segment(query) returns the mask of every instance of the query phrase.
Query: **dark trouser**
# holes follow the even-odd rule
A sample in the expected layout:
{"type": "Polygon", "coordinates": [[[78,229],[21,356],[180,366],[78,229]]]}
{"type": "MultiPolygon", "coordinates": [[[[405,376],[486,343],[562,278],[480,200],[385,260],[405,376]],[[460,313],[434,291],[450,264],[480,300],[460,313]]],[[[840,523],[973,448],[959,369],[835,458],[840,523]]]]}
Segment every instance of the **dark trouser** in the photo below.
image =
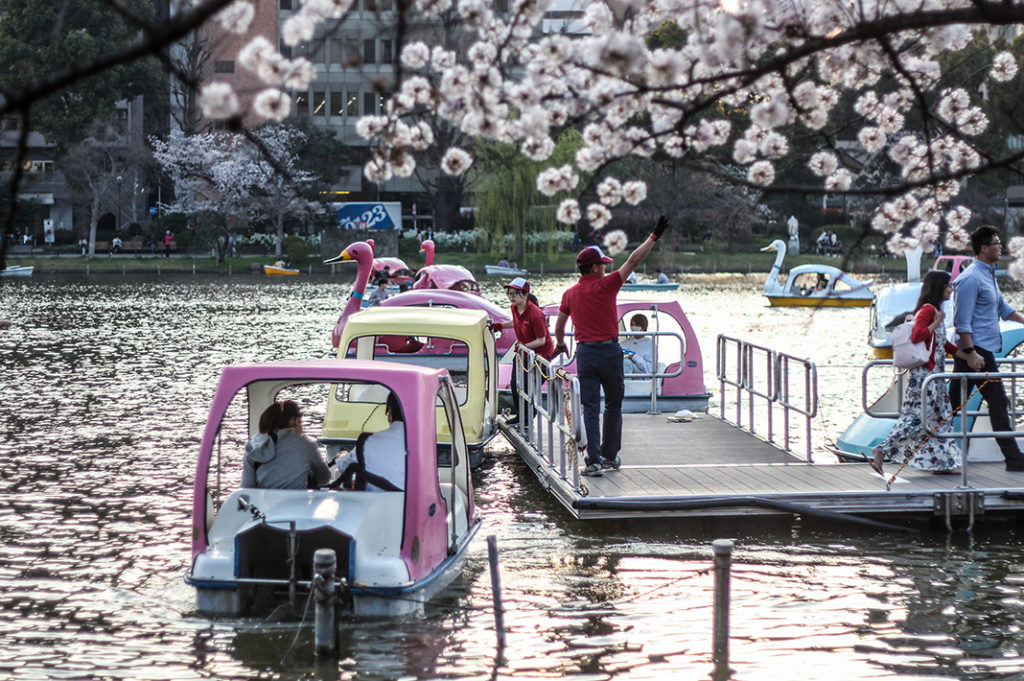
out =
{"type": "MultiPolygon", "coordinates": [[[[1001,380],[992,380],[980,388],[980,392],[987,405],[989,417],[993,431],[1013,431],[1008,412],[1008,400],[1001,380]]],[[[1024,458],[1014,438],[995,438],[1006,461],[1024,458]]],[[[993,353],[978,346],[974,346],[976,351],[984,360],[984,366],[980,371],[989,372],[996,372],[997,368],[993,353]]],[[[950,398],[952,406],[955,410],[962,400],[959,381],[950,381],[950,398]]],[[[973,372],[965,360],[954,358],[954,372],[973,372]]],[[[973,379],[968,382],[968,398],[976,386],[986,383],[984,380],[973,379]]],[[[959,425],[954,426],[959,430],[959,425]]]]}
{"type": "Polygon", "coordinates": [[[624,392],[624,377],[622,349],[616,340],[602,343],[578,343],[576,352],[577,372],[580,388],[584,424],[588,442],[586,462],[590,464],[600,464],[602,460],[613,461],[621,448],[622,415],[621,408],[624,392]],[[600,394],[602,387],[605,395],[605,406],[603,436],[600,427],[600,394]]]}

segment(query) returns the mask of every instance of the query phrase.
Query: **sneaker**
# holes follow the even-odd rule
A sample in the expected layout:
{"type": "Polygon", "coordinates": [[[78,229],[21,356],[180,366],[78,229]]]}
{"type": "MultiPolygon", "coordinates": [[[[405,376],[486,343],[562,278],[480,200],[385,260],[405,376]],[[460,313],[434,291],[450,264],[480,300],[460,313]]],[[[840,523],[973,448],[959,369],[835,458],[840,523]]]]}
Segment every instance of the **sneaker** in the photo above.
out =
{"type": "Polygon", "coordinates": [[[599,477],[603,476],[603,469],[601,464],[593,463],[595,464],[588,464],[582,472],[582,475],[588,477],[599,477]]]}
{"type": "Polygon", "coordinates": [[[605,459],[602,463],[602,468],[605,470],[618,470],[621,466],[621,458],[617,455],[613,460],[609,460],[605,459]]]}
{"type": "Polygon", "coordinates": [[[1013,458],[1006,460],[1005,470],[1012,472],[1024,472],[1024,457],[1013,457],[1013,458]]]}

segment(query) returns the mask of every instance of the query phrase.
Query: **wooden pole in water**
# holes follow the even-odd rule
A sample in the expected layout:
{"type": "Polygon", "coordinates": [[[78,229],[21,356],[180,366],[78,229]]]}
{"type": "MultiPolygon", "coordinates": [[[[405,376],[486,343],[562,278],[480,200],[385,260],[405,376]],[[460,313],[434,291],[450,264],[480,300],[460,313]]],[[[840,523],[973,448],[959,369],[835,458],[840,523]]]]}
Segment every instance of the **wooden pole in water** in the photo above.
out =
{"type": "Polygon", "coordinates": [[[498,556],[495,535],[487,537],[488,555],[492,587],[492,593],[494,609],[495,624],[499,657],[502,656],[506,641],[503,619],[503,610],[498,562],[498,556]]]}
{"type": "Polygon", "coordinates": [[[726,539],[718,539],[713,542],[715,584],[713,626],[713,654],[714,668],[712,676],[715,681],[721,681],[729,677],[730,671],[728,662],[730,579],[731,557],[733,549],[733,541],[726,539]]]}
{"type": "Polygon", "coordinates": [[[314,554],[314,570],[313,585],[315,601],[315,649],[318,656],[322,655],[331,656],[336,655],[338,650],[337,629],[335,619],[336,592],[335,587],[336,555],[333,549],[317,549],[314,554]]]}

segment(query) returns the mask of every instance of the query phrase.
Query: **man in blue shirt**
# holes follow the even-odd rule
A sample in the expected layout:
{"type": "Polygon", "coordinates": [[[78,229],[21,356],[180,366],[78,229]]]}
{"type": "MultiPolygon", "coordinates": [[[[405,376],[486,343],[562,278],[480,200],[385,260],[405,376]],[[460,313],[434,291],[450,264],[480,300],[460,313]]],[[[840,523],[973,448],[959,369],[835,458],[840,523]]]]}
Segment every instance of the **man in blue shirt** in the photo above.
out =
{"type": "MultiPolygon", "coordinates": [[[[1001,256],[1001,244],[999,232],[994,226],[982,225],[971,234],[971,245],[976,257],[954,282],[955,304],[954,323],[962,351],[967,354],[967,360],[954,358],[954,372],[998,372],[993,354],[1003,348],[998,320],[1003,319],[1024,323],[1024,316],[1016,312],[1003,298],[995,277],[996,264],[1001,256]]],[[[986,403],[993,431],[1015,431],[1008,414],[1008,400],[1001,381],[988,381],[973,380],[968,382],[968,395],[977,385],[986,403]]],[[[996,438],[1006,463],[1006,471],[1024,471],[1024,456],[1013,438],[996,438]]],[[[961,404],[960,381],[951,381],[950,386],[950,398],[954,408],[961,404]]]]}

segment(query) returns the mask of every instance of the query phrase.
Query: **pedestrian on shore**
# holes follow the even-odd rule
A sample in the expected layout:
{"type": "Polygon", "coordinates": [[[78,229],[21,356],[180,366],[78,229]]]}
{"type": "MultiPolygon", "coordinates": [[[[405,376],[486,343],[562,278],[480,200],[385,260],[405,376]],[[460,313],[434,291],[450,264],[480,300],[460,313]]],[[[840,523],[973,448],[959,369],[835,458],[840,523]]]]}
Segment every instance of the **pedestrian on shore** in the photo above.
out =
{"type": "MultiPolygon", "coordinates": [[[[546,316],[540,308],[537,298],[530,291],[530,283],[521,277],[516,277],[504,287],[509,300],[512,320],[491,323],[491,331],[498,331],[505,328],[514,328],[517,344],[529,349],[545,359],[551,359],[554,353],[554,345],[551,338],[546,316]]],[[[505,421],[509,424],[517,423],[519,417],[518,408],[519,403],[517,373],[514,366],[510,385],[512,396],[512,416],[505,421]]]]}
{"type": "Polygon", "coordinates": [[[914,323],[911,338],[912,343],[926,342],[931,351],[929,360],[923,365],[908,370],[906,390],[898,419],[886,439],[873,449],[873,459],[870,465],[878,474],[883,474],[882,461],[893,461],[938,474],[959,472],[961,461],[960,447],[955,440],[936,436],[952,432],[951,407],[948,391],[937,381],[932,382],[923,390],[925,380],[930,374],[943,372],[946,353],[966,357],[955,344],[946,341],[945,320],[942,304],[951,297],[953,289],[948,272],[932,270],[925,275],[915,310],[914,323]],[[923,405],[925,417],[922,422],[923,405]]]}
{"type": "MultiPolygon", "coordinates": [[[[961,351],[954,360],[954,372],[998,372],[994,354],[1003,348],[999,320],[1004,319],[1024,323],[1024,317],[1007,303],[1001,294],[995,275],[996,265],[1001,256],[1001,241],[998,229],[990,225],[981,225],[971,235],[971,245],[975,256],[970,266],[963,270],[954,283],[955,306],[954,323],[961,351]]],[[[968,396],[977,385],[986,404],[993,431],[1011,431],[1015,429],[1009,418],[1007,397],[1001,380],[975,380],[968,381],[968,396]]],[[[995,438],[1005,459],[1007,471],[1024,471],[1024,457],[1013,437],[995,438]]],[[[955,407],[961,404],[960,382],[953,381],[949,389],[951,402],[955,407]]]]}
{"type": "Polygon", "coordinates": [[[174,237],[170,230],[166,230],[164,237],[164,257],[169,258],[171,247],[174,237]]]}
{"type": "Polygon", "coordinates": [[[110,251],[110,256],[120,253],[122,249],[122,241],[119,236],[115,236],[111,242],[110,251]]]}
{"type": "Polygon", "coordinates": [[[622,421],[621,406],[624,394],[624,377],[622,349],[618,342],[618,317],[616,303],[617,294],[625,280],[645,259],[669,225],[663,214],[648,239],[630,254],[625,263],[617,270],[606,274],[606,266],[613,261],[596,246],[590,246],[580,251],[577,257],[577,265],[581,275],[578,281],[563,294],[555,329],[556,340],[555,355],[566,350],[564,339],[566,323],[571,317],[575,330],[577,371],[585,428],[588,440],[586,462],[583,475],[594,477],[603,475],[603,469],[617,470],[621,464],[620,458],[622,421]],[[600,395],[603,388],[605,397],[603,433],[600,422],[600,395]]]}

